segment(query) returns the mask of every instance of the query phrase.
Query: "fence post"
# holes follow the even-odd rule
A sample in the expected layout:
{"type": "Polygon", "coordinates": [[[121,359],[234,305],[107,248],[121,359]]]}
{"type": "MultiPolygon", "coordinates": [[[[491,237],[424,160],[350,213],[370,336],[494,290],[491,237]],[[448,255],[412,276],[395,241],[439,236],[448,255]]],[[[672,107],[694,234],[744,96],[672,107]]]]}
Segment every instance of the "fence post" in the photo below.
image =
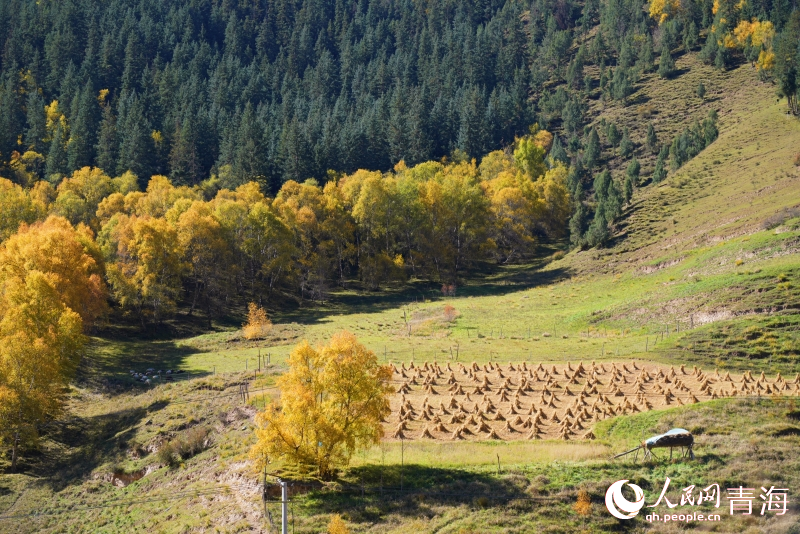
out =
{"type": "Polygon", "coordinates": [[[282,534],[288,534],[288,483],[284,481],[279,479],[279,482],[281,486],[281,515],[282,523],[281,521],[282,534]]]}

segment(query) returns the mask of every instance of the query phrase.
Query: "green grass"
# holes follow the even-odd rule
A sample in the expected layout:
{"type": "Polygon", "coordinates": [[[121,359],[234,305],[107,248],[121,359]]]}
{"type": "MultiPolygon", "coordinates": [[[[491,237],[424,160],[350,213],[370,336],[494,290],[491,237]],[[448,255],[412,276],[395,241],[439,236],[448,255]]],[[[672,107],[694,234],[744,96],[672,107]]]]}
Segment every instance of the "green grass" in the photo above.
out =
{"type": "MultiPolygon", "coordinates": [[[[337,330],[350,329],[383,360],[538,361],[646,360],[782,374],[789,379],[800,370],[797,355],[800,324],[800,221],[780,214],[798,204],[800,171],[791,162],[800,133],[800,123],[786,118],[770,87],[759,83],[749,66],[721,73],[687,55],[677,59],[681,75],[665,82],[648,75],[628,104],[595,102],[589,113],[629,127],[646,177],[655,161],[642,147],[651,106],[662,143],[712,107],[719,110],[720,137],[712,145],[661,184],[638,188],[608,248],[573,252],[555,261],[556,244],[542,244],[539,259],[526,265],[486,266],[480,275],[462,282],[456,297],[443,299],[432,282],[414,281],[377,292],[338,291],[324,304],[275,314],[276,327],[267,340],[252,342],[241,338],[236,317],[217,324],[214,332],[201,334],[189,323],[176,338],[110,329],[93,338],[72,393],[68,417],[44,430],[40,450],[24,450],[22,473],[0,475],[0,515],[51,511],[57,515],[0,522],[0,532],[235,532],[265,528],[256,474],[248,461],[254,410],[273,400],[274,388],[244,404],[238,398],[238,384],[247,378],[252,390],[273,387],[292,347],[301,339],[323,344],[337,330]],[[156,452],[162,442],[178,438],[197,425],[210,429],[209,448],[169,469],[158,465],[156,452]],[[180,368],[195,373],[193,379],[149,388],[130,380],[128,370],[180,368]],[[113,473],[148,473],[123,488],[110,483],[113,473]],[[253,381],[260,355],[270,355],[270,366],[253,381]],[[107,508],[91,508],[115,498],[137,503],[107,508]],[[455,321],[441,320],[446,303],[459,311],[455,321]],[[701,78],[709,93],[704,101],[692,93],[701,78]],[[409,336],[406,319],[415,321],[409,336]]],[[[799,410],[792,401],[728,399],[602,421],[594,427],[596,442],[385,443],[355,456],[336,484],[295,496],[295,532],[324,532],[330,513],[342,513],[354,532],[546,532],[671,531],[664,525],[647,526],[639,519],[623,524],[608,516],[601,499],[610,481],[632,479],[651,496],[669,474],[675,488],[712,481],[730,485],[798,487],[799,410]],[[633,465],[629,459],[610,461],[609,456],[674,426],[686,427],[696,434],[698,461],[633,465]],[[585,526],[571,507],[580,486],[592,493],[593,507],[585,526]]],[[[766,532],[765,522],[725,518],[721,532],[766,532]]],[[[789,532],[796,508],[785,519],[769,522],[770,532],[789,532]]],[[[606,162],[617,176],[625,164],[606,149],[606,162]]]]}

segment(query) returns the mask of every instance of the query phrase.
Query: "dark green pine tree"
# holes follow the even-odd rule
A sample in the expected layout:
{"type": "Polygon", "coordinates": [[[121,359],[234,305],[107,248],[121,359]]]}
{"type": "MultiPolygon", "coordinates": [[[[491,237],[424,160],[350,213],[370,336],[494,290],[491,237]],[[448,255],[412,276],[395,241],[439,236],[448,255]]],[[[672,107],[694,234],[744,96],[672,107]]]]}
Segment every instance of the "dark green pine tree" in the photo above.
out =
{"type": "Polygon", "coordinates": [[[267,187],[268,175],[266,157],[267,153],[265,149],[263,128],[259,124],[252,106],[248,101],[245,107],[240,120],[232,164],[232,173],[236,178],[237,186],[250,181],[255,181],[267,187]]]}
{"type": "Polygon", "coordinates": [[[102,169],[108,173],[113,173],[116,168],[117,148],[117,143],[116,118],[114,114],[110,103],[106,103],[103,107],[96,148],[96,166],[102,169]]]}
{"type": "Polygon", "coordinates": [[[0,157],[7,161],[10,157],[12,151],[19,151],[21,147],[18,142],[18,136],[22,134],[25,123],[25,116],[22,110],[17,83],[15,82],[16,72],[11,71],[7,71],[6,79],[0,88],[0,157]]]}
{"type": "Polygon", "coordinates": [[[307,166],[309,158],[309,151],[305,136],[301,130],[299,122],[297,118],[296,117],[284,124],[281,130],[281,134],[279,146],[279,157],[282,174],[282,181],[294,180],[300,182],[310,177],[307,166]]]}
{"type": "Polygon", "coordinates": [[[703,147],[710,145],[718,136],[718,129],[716,125],[717,117],[717,113],[715,109],[710,109],[707,118],[703,122],[703,140],[704,144],[703,147]]]}
{"type": "Polygon", "coordinates": [[[609,239],[610,235],[608,224],[605,215],[605,208],[602,204],[598,204],[595,210],[594,218],[586,233],[586,243],[591,247],[596,247],[602,245],[609,239]]]}
{"type": "Polygon", "coordinates": [[[646,147],[651,153],[655,154],[659,151],[659,146],[658,139],[653,125],[651,121],[648,126],[646,137],[646,147]]]}
{"type": "Polygon", "coordinates": [[[582,201],[578,199],[576,202],[575,210],[569,222],[570,241],[573,246],[582,247],[585,242],[584,234],[586,230],[587,216],[585,207],[582,201]]]}
{"type": "Polygon", "coordinates": [[[559,161],[565,164],[569,164],[569,158],[565,149],[564,148],[559,136],[556,134],[550,151],[549,156],[554,163],[559,161]]]}
{"type": "Polygon", "coordinates": [[[574,165],[570,166],[567,179],[569,189],[573,194],[573,198],[583,198],[584,196],[583,178],[584,170],[583,164],[580,158],[576,158],[574,165]]]}
{"type": "Polygon", "coordinates": [[[73,98],[70,120],[70,138],[67,151],[68,168],[72,170],[91,165],[95,159],[95,149],[97,126],[98,121],[97,112],[98,107],[91,84],[87,83],[81,93],[73,98]]]}
{"type": "Polygon", "coordinates": [[[684,30],[683,44],[686,51],[690,51],[694,49],[697,45],[699,40],[699,32],[696,24],[693,19],[689,24],[684,30]]]}
{"type": "Polygon", "coordinates": [[[466,91],[461,109],[460,126],[456,143],[458,148],[471,157],[480,157],[485,151],[486,134],[485,117],[485,108],[482,94],[479,88],[473,87],[466,91]]]}
{"type": "MultiPolygon", "coordinates": [[[[431,146],[432,144],[429,133],[429,128],[427,120],[429,116],[424,95],[422,91],[415,91],[415,95],[412,99],[408,115],[408,132],[409,136],[408,153],[408,159],[407,163],[410,165],[420,163],[429,160],[431,156],[431,146]]],[[[487,115],[490,117],[497,107],[487,107],[487,115]]],[[[498,107],[502,107],[502,97],[498,103],[498,107]]],[[[491,118],[487,123],[491,124],[491,118]]]]}
{"type": "Polygon", "coordinates": [[[633,152],[634,148],[633,142],[630,138],[628,129],[629,128],[625,127],[620,142],[619,148],[620,152],[620,156],[626,159],[630,157],[633,152]]]}
{"type": "Polygon", "coordinates": [[[126,99],[125,113],[120,113],[120,119],[118,123],[119,151],[116,168],[116,174],[120,175],[129,170],[138,176],[143,186],[148,181],[152,170],[151,161],[153,150],[150,124],[145,117],[140,98],[133,94],[126,99]]]}
{"type": "Polygon", "coordinates": [[[29,92],[26,102],[26,127],[24,141],[27,148],[41,154],[45,152],[46,146],[44,142],[46,135],[46,118],[44,110],[45,103],[40,93],[34,90],[29,92]]]}
{"type": "Polygon", "coordinates": [[[387,138],[390,156],[394,163],[407,159],[409,150],[408,146],[409,142],[409,137],[407,115],[407,108],[410,103],[408,99],[407,91],[405,87],[397,87],[395,90],[391,100],[389,116],[387,124],[387,138]]]}
{"type": "Polygon", "coordinates": [[[603,171],[595,176],[593,183],[595,198],[598,204],[605,204],[608,197],[609,191],[612,181],[610,172],[605,168],[603,171]]]}
{"type": "Polygon", "coordinates": [[[624,184],[624,191],[623,191],[625,203],[628,204],[630,203],[633,193],[634,187],[633,183],[633,179],[631,175],[627,174],[624,184]]]}
{"type": "Polygon", "coordinates": [[[638,61],[639,66],[643,72],[651,72],[653,69],[655,56],[653,49],[652,38],[648,32],[644,43],[639,50],[638,61]]]}
{"type": "Polygon", "coordinates": [[[567,81],[571,88],[578,90],[582,89],[582,87],[584,80],[584,59],[585,51],[582,45],[575,57],[570,64],[567,71],[567,81]]]}
{"type": "Polygon", "coordinates": [[[719,49],[717,41],[716,35],[710,32],[700,53],[700,58],[707,64],[714,64],[716,60],[719,49]]]}
{"type": "Polygon", "coordinates": [[[126,47],[125,46],[124,68],[122,76],[122,85],[121,89],[123,93],[127,93],[138,88],[138,84],[141,78],[142,73],[146,65],[146,60],[143,55],[142,46],[138,31],[132,29],[128,36],[126,47]]]}
{"type": "Polygon", "coordinates": [[[652,178],[653,183],[658,183],[664,180],[667,175],[667,171],[665,167],[667,157],[669,152],[669,148],[667,146],[663,146],[658,155],[655,167],[652,178]]]}
{"type": "Polygon", "coordinates": [[[612,179],[609,174],[607,179],[608,181],[608,186],[606,190],[606,195],[603,204],[605,212],[605,217],[608,222],[612,222],[620,216],[623,202],[623,197],[615,180],[612,179]]]}
{"type": "Polygon", "coordinates": [[[55,186],[67,172],[66,133],[61,122],[59,120],[53,133],[49,151],[47,156],[45,173],[47,177],[55,186]]]}
{"type": "Polygon", "coordinates": [[[633,184],[635,187],[638,183],[639,178],[641,169],[641,166],[637,158],[634,157],[630,162],[627,167],[626,172],[626,176],[631,178],[633,184]]]}
{"type": "Polygon", "coordinates": [[[626,69],[633,66],[635,58],[633,46],[631,44],[631,38],[626,38],[623,42],[620,49],[618,61],[618,66],[622,67],[626,69]]]}
{"type": "Polygon", "coordinates": [[[618,126],[614,122],[608,121],[606,128],[606,136],[608,141],[611,146],[615,147],[619,144],[621,137],[618,126]]]}
{"type": "Polygon", "coordinates": [[[668,46],[665,44],[662,48],[661,53],[661,57],[659,63],[658,73],[661,78],[668,78],[672,76],[675,70],[675,63],[668,46]]]}
{"type": "Polygon", "coordinates": [[[705,86],[704,85],[702,81],[700,81],[697,87],[696,92],[697,96],[701,99],[704,99],[706,92],[705,86]]]}
{"type": "Polygon", "coordinates": [[[620,66],[614,70],[614,75],[612,81],[612,95],[615,100],[624,100],[633,92],[633,88],[627,68],[620,66]]]}
{"type": "Polygon", "coordinates": [[[174,183],[184,185],[193,185],[202,180],[200,159],[197,149],[197,137],[192,110],[189,110],[176,126],[169,158],[170,177],[174,183]]]}
{"type": "Polygon", "coordinates": [[[591,171],[599,163],[600,151],[600,141],[596,129],[592,127],[587,140],[583,155],[586,168],[591,171]]]}
{"type": "Polygon", "coordinates": [[[686,130],[680,135],[676,136],[673,140],[669,148],[669,156],[671,169],[674,171],[681,167],[689,158],[687,151],[688,144],[686,138],[686,130]]]}

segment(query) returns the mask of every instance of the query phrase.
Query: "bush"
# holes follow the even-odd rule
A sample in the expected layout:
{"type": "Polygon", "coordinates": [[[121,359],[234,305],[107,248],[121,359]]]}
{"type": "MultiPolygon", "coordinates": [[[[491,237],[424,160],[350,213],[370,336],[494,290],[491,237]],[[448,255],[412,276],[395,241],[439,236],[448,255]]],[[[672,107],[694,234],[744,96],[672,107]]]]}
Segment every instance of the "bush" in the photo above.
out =
{"type": "Polygon", "coordinates": [[[272,323],[269,319],[264,309],[251,302],[248,307],[248,321],[243,327],[243,333],[245,338],[249,340],[264,338],[272,329],[272,323]]]}
{"type": "Polygon", "coordinates": [[[331,516],[330,521],[328,525],[328,534],[348,534],[351,532],[342,518],[339,514],[335,514],[331,516]]]}
{"type": "Polygon", "coordinates": [[[188,430],[180,436],[168,442],[165,441],[160,447],[156,455],[159,462],[164,465],[171,467],[176,466],[180,460],[186,460],[201,452],[207,447],[208,441],[208,429],[197,426],[188,430]]]}
{"type": "Polygon", "coordinates": [[[183,459],[187,459],[203,451],[206,445],[206,439],[208,435],[208,429],[201,427],[193,427],[184,433],[182,437],[175,440],[174,447],[175,453],[183,459]]]}
{"type": "Polygon", "coordinates": [[[172,442],[165,442],[159,447],[156,457],[161,464],[171,467],[173,467],[177,464],[177,460],[174,447],[172,442]]]}

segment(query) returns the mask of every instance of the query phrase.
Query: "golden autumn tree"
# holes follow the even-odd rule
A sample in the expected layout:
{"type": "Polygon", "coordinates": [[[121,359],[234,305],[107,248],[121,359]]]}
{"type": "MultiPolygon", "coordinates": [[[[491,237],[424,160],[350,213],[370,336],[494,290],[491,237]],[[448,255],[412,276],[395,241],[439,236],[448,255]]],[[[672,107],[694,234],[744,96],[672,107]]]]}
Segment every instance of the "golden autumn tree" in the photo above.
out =
{"type": "Polygon", "coordinates": [[[243,334],[245,338],[249,340],[260,339],[266,336],[271,330],[273,325],[269,319],[265,310],[261,307],[252,302],[248,306],[248,316],[247,321],[243,326],[243,334]]]}
{"type": "Polygon", "coordinates": [[[651,0],[649,7],[649,16],[657,21],[659,25],[662,24],[670,18],[674,18],[681,10],[681,4],[680,0],[651,0]]]}
{"type": "Polygon", "coordinates": [[[73,172],[72,176],[61,181],[57,189],[58,195],[55,201],[54,209],[56,213],[66,218],[74,224],[81,222],[95,229],[99,229],[96,213],[101,202],[115,190],[111,179],[99,168],[84,167],[73,172]]]}
{"type": "Polygon", "coordinates": [[[45,222],[23,227],[0,247],[0,439],[12,445],[12,466],[16,466],[18,447],[36,439],[38,424],[57,415],[62,410],[68,382],[76,370],[84,342],[83,329],[92,324],[106,309],[106,292],[103,280],[103,265],[87,229],[75,229],[63,218],[50,216],[45,222]]]}
{"type": "MultiPolygon", "coordinates": [[[[227,286],[229,269],[220,267],[231,265],[232,253],[230,244],[225,238],[224,231],[210,205],[199,200],[190,203],[187,209],[178,217],[176,225],[180,244],[185,253],[185,257],[194,288],[194,292],[190,314],[196,309],[201,292],[204,296],[209,327],[211,326],[212,308],[224,299],[227,286]]],[[[181,202],[191,202],[187,198],[181,202]]]]}
{"type": "Polygon", "coordinates": [[[5,239],[17,231],[21,223],[32,223],[41,215],[41,211],[37,206],[28,193],[20,186],[4,178],[0,178],[0,241],[5,239]]]}
{"type": "Polygon", "coordinates": [[[333,514],[330,519],[327,529],[328,534],[349,534],[350,531],[345,522],[339,514],[333,514]]]}
{"type": "Polygon", "coordinates": [[[98,237],[106,261],[109,281],[115,298],[123,308],[139,315],[143,325],[148,315],[155,322],[161,321],[166,314],[174,310],[182,287],[182,278],[187,269],[183,250],[177,231],[166,219],[130,216],[118,212],[105,224],[98,237]]]}
{"type": "Polygon", "coordinates": [[[281,392],[280,403],[270,405],[255,417],[257,442],[251,450],[251,455],[261,468],[268,461],[280,459],[297,466],[304,472],[314,472],[322,478],[330,478],[338,467],[345,466],[356,451],[379,442],[383,434],[382,419],[390,413],[388,396],[394,391],[390,383],[391,371],[389,367],[379,365],[375,354],[364,347],[352,333],[344,331],[334,335],[325,347],[314,348],[305,341],[294,348],[289,358],[289,371],[277,380],[281,392]]]}

